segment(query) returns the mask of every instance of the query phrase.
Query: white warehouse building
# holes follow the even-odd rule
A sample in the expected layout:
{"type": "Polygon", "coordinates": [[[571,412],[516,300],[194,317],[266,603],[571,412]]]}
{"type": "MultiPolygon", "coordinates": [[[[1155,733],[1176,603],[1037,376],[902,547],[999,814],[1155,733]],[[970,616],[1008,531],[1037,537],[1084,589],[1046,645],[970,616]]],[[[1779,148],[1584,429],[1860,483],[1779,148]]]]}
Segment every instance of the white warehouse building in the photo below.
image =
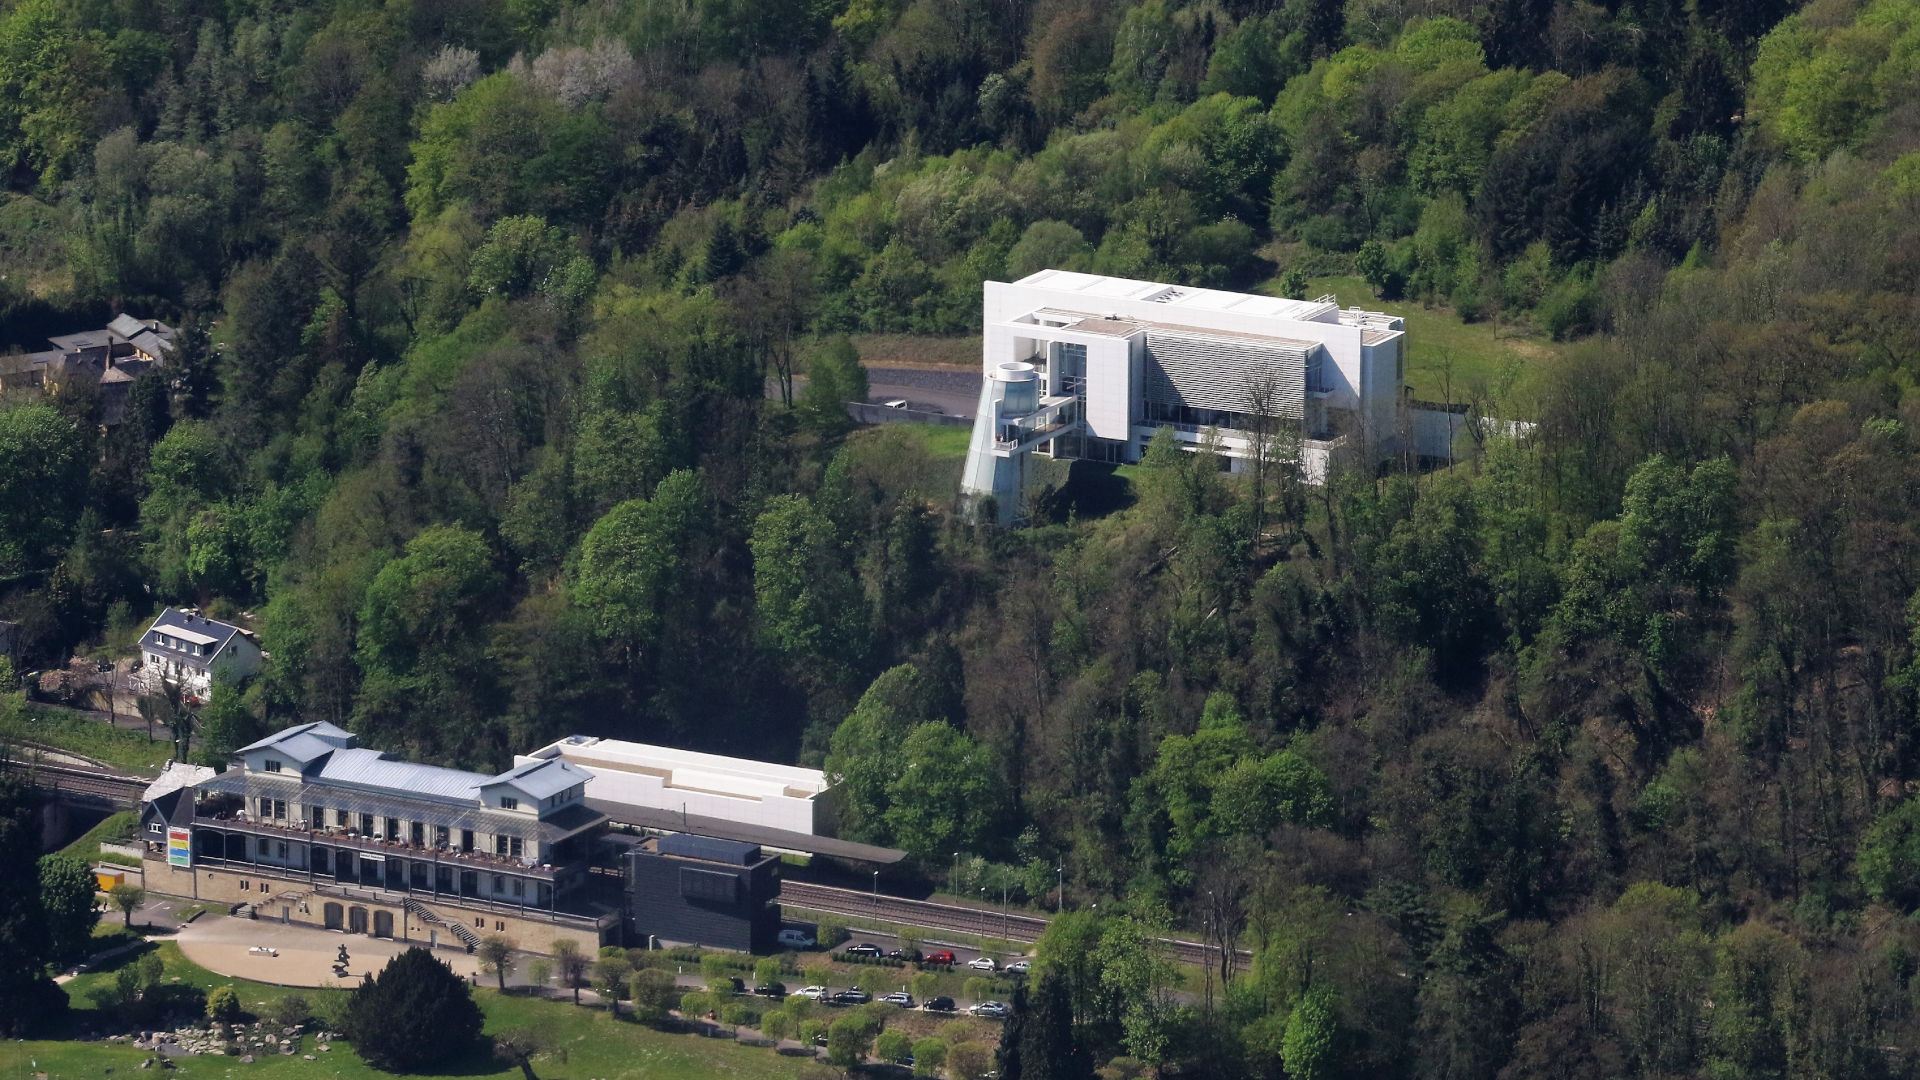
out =
{"type": "Polygon", "coordinates": [[[1002,524],[1022,513],[1029,455],[1136,463],[1159,428],[1170,427],[1181,441],[1197,445],[1213,430],[1233,471],[1255,451],[1251,432],[1293,423],[1300,438],[1300,467],[1310,482],[1322,481],[1336,452],[1379,461],[1397,452],[1403,433],[1416,453],[1445,455],[1461,418],[1453,413],[1414,417],[1404,408],[1406,334],[1402,319],[1386,313],[1340,308],[1332,297],[1307,301],[1045,269],[1013,283],[985,282],[983,313],[983,388],[962,479],[962,497],[978,508],[990,496],[1002,524]]]}
{"type": "MultiPolygon", "coordinates": [[[[595,803],[658,811],[664,815],[633,823],[646,824],[701,819],[809,836],[816,833],[815,800],[830,787],[823,771],[599,737],[573,735],[516,758],[516,765],[555,758],[584,770],[595,779],[593,794],[595,803]]],[[[616,820],[626,820],[636,815],[615,811],[616,820]]]]}

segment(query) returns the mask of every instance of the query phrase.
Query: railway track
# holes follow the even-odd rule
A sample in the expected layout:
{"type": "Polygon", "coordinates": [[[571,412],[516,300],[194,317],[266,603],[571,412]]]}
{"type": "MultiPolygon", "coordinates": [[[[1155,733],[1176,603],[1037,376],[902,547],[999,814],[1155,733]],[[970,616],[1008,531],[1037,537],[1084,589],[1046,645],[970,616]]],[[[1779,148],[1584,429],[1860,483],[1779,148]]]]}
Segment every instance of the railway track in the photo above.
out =
{"type": "MultiPolygon", "coordinates": [[[[1030,943],[1039,939],[1049,922],[1042,917],[903,898],[801,882],[782,881],[782,901],[826,913],[857,916],[930,930],[963,933],[1030,943]]],[[[1201,966],[1217,958],[1219,948],[1179,938],[1162,938],[1176,960],[1201,966]]],[[[1241,956],[1250,959],[1250,954],[1242,949],[1241,956]]]]}
{"type": "Polygon", "coordinates": [[[38,787],[50,791],[121,804],[136,805],[151,781],[145,778],[124,775],[106,771],[69,766],[16,761],[7,761],[5,767],[28,773],[38,787]]]}

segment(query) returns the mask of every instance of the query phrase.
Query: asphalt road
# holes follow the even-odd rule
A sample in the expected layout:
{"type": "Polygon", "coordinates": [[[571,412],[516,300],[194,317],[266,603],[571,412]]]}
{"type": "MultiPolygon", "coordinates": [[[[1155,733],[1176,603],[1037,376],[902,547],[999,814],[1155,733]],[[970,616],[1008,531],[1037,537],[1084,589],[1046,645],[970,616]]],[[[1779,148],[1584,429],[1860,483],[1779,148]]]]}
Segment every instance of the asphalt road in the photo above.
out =
{"type": "MultiPolygon", "coordinates": [[[[869,368],[869,402],[882,403],[892,400],[907,400],[910,408],[960,417],[972,417],[976,409],[980,390],[980,376],[977,372],[945,369],[888,368],[869,368]]],[[[769,397],[778,396],[778,384],[769,379],[768,392],[769,397]]],[[[795,378],[796,395],[805,383],[804,375],[795,378]]]]}

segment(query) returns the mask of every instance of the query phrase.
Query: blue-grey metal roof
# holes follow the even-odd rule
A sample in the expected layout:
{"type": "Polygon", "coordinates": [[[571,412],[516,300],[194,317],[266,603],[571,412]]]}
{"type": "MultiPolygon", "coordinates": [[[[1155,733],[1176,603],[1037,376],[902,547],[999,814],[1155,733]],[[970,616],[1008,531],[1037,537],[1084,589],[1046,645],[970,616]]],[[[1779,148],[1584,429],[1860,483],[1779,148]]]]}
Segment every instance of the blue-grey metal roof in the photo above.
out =
{"type": "Polygon", "coordinates": [[[409,762],[390,757],[382,752],[364,748],[347,748],[336,751],[318,771],[318,779],[328,782],[351,784],[425,797],[477,802],[481,786],[491,782],[492,778],[482,774],[409,762]]]}
{"type": "MultiPolygon", "coordinates": [[[[334,786],[321,779],[300,785],[297,798],[310,807],[406,818],[457,829],[470,829],[548,844],[585,831],[605,821],[604,815],[576,802],[545,818],[485,808],[475,800],[453,802],[410,790],[374,790],[357,783],[334,786]]],[[[293,783],[278,775],[230,770],[198,785],[198,791],[210,794],[240,795],[251,801],[263,796],[287,800],[293,783]]]]}
{"type": "Polygon", "coordinates": [[[582,784],[593,777],[585,770],[559,759],[547,759],[516,767],[489,780],[484,786],[503,784],[510,785],[536,799],[543,799],[560,793],[582,784]]]}
{"type": "Polygon", "coordinates": [[[190,664],[203,665],[221,653],[234,638],[244,633],[240,627],[168,607],[155,621],[141,639],[140,647],[174,657],[190,664]],[[182,631],[195,638],[212,638],[203,655],[195,656],[183,649],[160,643],[160,635],[179,636],[175,631],[182,631]]]}
{"type": "Polygon", "coordinates": [[[107,325],[107,329],[127,338],[131,338],[141,333],[149,330],[145,323],[129,314],[123,313],[118,315],[107,325]]]}
{"type": "Polygon", "coordinates": [[[258,749],[272,748],[287,755],[289,759],[298,762],[310,762],[334,750],[352,746],[356,738],[353,734],[328,722],[321,721],[302,724],[289,727],[239,749],[235,753],[242,754],[258,749]]]}

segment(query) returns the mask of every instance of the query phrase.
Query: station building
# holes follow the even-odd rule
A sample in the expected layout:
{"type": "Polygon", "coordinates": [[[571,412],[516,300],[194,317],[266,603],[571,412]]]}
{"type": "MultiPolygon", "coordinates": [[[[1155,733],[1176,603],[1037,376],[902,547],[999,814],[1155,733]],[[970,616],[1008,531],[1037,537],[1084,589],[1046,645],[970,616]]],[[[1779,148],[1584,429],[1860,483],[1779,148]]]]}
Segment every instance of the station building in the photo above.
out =
{"type": "Polygon", "coordinates": [[[141,812],[147,888],[251,909],[255,917],[469,949],[488,933],[505,933],[524,949],[546,953],[555,939],[571,938],[585,948],[609,943],[687,945],[770,951],[778,932],[781,855],[831,858],[874,867],[899,861],[904,852],[838,840],[816,829],[815,800],[830,789],[821,771],[575,735],[518,759],[510,770],[487,774],[420,764],[359,745],[355,734],[325,722],[295,725],[238,750],[227,771],[177,770],[152,788],[141,812]]]}

